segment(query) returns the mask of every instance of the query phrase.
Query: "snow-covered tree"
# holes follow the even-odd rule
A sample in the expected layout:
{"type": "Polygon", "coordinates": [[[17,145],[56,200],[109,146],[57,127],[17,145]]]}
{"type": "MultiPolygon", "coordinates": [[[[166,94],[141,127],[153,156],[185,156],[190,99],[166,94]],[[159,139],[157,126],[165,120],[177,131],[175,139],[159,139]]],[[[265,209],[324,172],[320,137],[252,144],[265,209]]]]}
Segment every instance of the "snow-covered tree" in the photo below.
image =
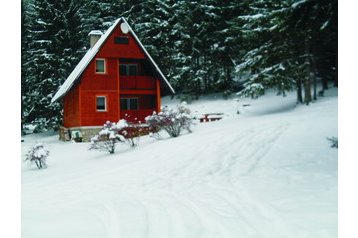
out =
{"type": "Polygon", "coordinates": [[[186,100],[196,99],[204,91],[208,92],[214,88],[211,82],[214,74],[215,67],[210,52],[214,44],[213,39],[214,30],[213,23],[219,19],[213,12],[214,7],[209,4],[210,1],[206,2],[200,1],[178,1],[174,6],[176,10],[173,27],[171,34],[174,38],[175,52],[174,58],[175,62],[175,67],[172,77],[177,90],[184,95],[186,100]]]}
{"type": "Polygon", "coordinates": [[[29,25],[31,20],[29,16],[28,12],[31,11],[30,5],[22,0],[21,3],[21,24],[22,28],[21,35],[21,66],[22,64],[21,71],[21,129],[23,133],[23,131],[24,115],[24,103],[25,95],[29,92],[31,88],[31,84],[26,83],[27,80],[26,80],[30,73],[30,72],[31,71],[27,70],[27,65],[29,62],[29,52],[28,54],[29,46],[30,41],[31,43],[31,38],[29,29],[30,29],[29,25]]]}
{"type": "Polygon", "coordinates": [[[236,58],[240,58],[239,54],[242,50],[241,37],[239,33],[233,30],[236,25],[231,23],[234,16],[241,12],[243,7],[236,1],[225,1],[210,0],[206,1],[177,1],[173,6],[176,13],[173,17],[173,25],[171,33],[173,37],[175,49],[174,59],[175,66],[171,78],[171,82],[179,93],[184,94],[185,100],[196,98],[202,93],[223,92],[228,95],[234,90],[235,86],[233,79],[235,77],[234,72],[234,63],[236,58]]]}
{"type": "Polygon", "coordinates": [[[34,0],[31,6],[31,11],[26,12],[31,20],[28,28],[31,41],[28,41],[28,47],[25,59],[22,66],[27,76],[21,80],[25,86],[22,92],[23,106],[23,116],[25,122],[38,124],[38,128],[44,127],[45,128],[50,127],[54,128],[58,127],[61,121],[62,106],[57,102],[51,104],[52,97],[67,77],[78,61],[84,52],[83,47],[83,42],[88,38],[83,36],[81,29],[81,19],[79,15],[79,10],[81,6],[81,1],[69,0],[63,0],[59,1],[51,0],[34,0]]]}
{"type": "MultiPolygon", "coordinates": [[[[87,32],[87,34],[92,30],[98,30],[105,31],[113,24],[115,20],[122,16],[126,9],[130,8],[130,2],[125,0],[86,0],[83,2],[83,6],[80,10],[80,15],[82,19],[83,24],[82,25],[83,30],[87,32]]],[[[87,43],[86,45],[87,49],[89,46],[87,43]]]]}
{"type": "MultiPolygon", "coordinates": [[[[241,72],[249,69],[252,73],[246,85],[245,90],[241,92],[241,95],[254,95],[259,96],[268,88],[275,88],[279,94],[285,95],[286,92],[293,89],[297,89],[297,101],[301,103],[303,101],[307,104],[312,100],[311,93],[311,86],[312,82],[316,93],[317,77],[328,77],[327,69],[336,70],[336,63],[332,60],[323,67],[327,72],[321,71],[316,62],[327,61],[327,58],[335,58],[337,40],[335,36],[337,32],[336,28],[336,14],[337,10],[336,1],[305,0],[301,1],[281,1],[269,0],[253,2],[248,5],[250,10],[245,14],[237,17],[237,21],[246,41],[250,42],[247,48],[250,48],[236,67],[237,72],[241,72]],[[303,87],[305,94],[303,99],[302,92],[303,87]],[[323,36],[328,35],[330,38],[323,36]],[[329,54],[323,52],[330,52],[329,54]]],[[[313,99],[317,98],[314,93],[313,99]]]]}

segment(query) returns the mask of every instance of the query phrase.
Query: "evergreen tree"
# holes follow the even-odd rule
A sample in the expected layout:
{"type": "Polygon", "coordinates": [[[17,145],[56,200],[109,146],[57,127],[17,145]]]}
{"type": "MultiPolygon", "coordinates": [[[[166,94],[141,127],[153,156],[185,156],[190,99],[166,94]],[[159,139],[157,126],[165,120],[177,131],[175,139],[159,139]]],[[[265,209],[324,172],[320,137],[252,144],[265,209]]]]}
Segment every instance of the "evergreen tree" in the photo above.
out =
{"type": "Polygon", "coordinates": [[[25,95],[29,93],[30,91],[30,84],[25,83],[27,76],[28,78],[29,72],[27,69],[27,65],[26,65],[29,61],[28,53],[29,47],[29,43],[31,40],[29,32],[29,25],[30,21],[28,13],[30,9],[30,5],[22,0],[21,3],[21,23],[22,27],[21,36],[21,66],[22,64],[21,73],[21,131],[23,130],[24,116],[24,103],[25,95]]]}
{"type": "MultiPolygon", "coordinates": [[[[322,55],[323,52],[329,52],[330,58],[336,56],[336,37],[335,18],[337,9],[334,1],[307,0],[305,1],[262,1],[251,4],[250,8],[253,11],[248,15],[238,17],[245,22],[242,29],[246,34],[247,40],[254,42],[249,50],[243,58],[243,60],[237,67],[237,71],[247,70],[251,70],[252,74],[249,81],[246,85],[246,89],[240,93],[243,95],[249,95],[253,97],[261,96],[267,88],[276,88],[277,92],[284,95],[288,91],[295,88],[297,91],[297,101],[308,104],[312,101],[311,88],[312,81],[315,89],[317,84],[316,78],[321,71],[321,78],[328,74],[317,67],[317,62],[322,58],[327,58],[327,55],[322,55]],[[325,25],[330,25],[330,29],[323,33],[330,37],[322,39],[322,34],[325,29],[325,25]],[[302,88],[304,88],[305,95],[302,98],[302,88]],[[318,42],[323,41],[325,43],[318,46],[318,42]]],[[[330,68],[335,70],[334,63],[323,67],[326,70],[330,68]]]]}
{"type": "Polygon", "coordinates": [[[188,94],[195,98],[202,93],[221,92],[228,96],[234,88],[234,63],[236,58],[241,58],[237,55],[242,51],[240,42],[242,38],[234,28],[237,24],[232,20],[238,13],[242,11],[242,4],[236,2],[228,1],[206,0],[208,1],[178,1],[175,5],[176,13],[172,32],[177,36],[175,42],[176,51],[175,60],[176,65],[175,72],[173,76],[176,87],[180,92],[188,94]]]}
{"type": "Polygon", "coordinates": [[[29,88],[23,92],[23,102],[24,118],[25,122],[38,124],[39,127],[51,127],[55,128],[59,126],[62,117],[61,116],[62,109],[60,103],[56,102],[51,104],[51,100],[53,96],[75,66],[83,53],[83,41],[86,40],[81,31],[81,20],[79,16],[79,10],[81,5],[81,1],[69,0],[60,0],[62,1],[48,0],[44,1],[43,0],[34,1],[33,8],[33,12],[30,16],[32,20],[30,27],[30,32],[31,42],[28,43],[29,50],[27,51],[28,59],[22,64],[28,73],[23,81],[25,85],[29,88]]]}
{"type": "Polygon", "coordinates": [[[99,30],[104,31],[108,29],[113,23],[117,19],[122,16],[124,11],[128,8],[128,1],[122,0],[85,0],[83,7],[80,14],[83,23],[82,27],[88,34],[92,30],[99,30]]]}
{"type": "Polygon", "coordinates": [[[197,98],[202,92],[213,92],[217,86],[214,81],[216,67],[214,58],[212,52],[218,45],[214,38],[215,30],[215,22],[221,21],[219,17],[215,12],[216,7],[212,5],[215,4],[215,1],[178,1],[175,5],[176,10],[174,29],[173,27],[172,35],[176,36],[175,42],[176,50],[174,57],[176,63],[173,76],[176,82],[177,88],[181,93],[187,94],[189,98],[197,98]]]}
{"type": "Polygon", "coordinates": [[[234,66],[237,59],[241,59],[243,44],[242,36],[241,32],[237,30],[238,25],[235,20],[238,14],[244,14],[245,10],[245,1],[236,2],[230,1],[212,1],[208,7],[212,9],[212,17],[211,25],[208,29],[208,36],[211,40],[210,57],[210,62],[214,66],[215,84],[215,91],[219,91],[224,93],[224,97],[230,95],[235,89],[234,79],[235,77],[234,66]]]}

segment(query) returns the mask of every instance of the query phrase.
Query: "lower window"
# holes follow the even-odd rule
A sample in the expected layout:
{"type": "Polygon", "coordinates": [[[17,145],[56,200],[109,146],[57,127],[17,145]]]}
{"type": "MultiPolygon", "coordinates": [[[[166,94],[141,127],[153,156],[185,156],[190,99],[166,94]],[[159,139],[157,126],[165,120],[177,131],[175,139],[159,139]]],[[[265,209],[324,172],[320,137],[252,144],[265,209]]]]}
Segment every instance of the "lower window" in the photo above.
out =
{"type": "Polygon", "coordinates": [[[121,98],[120,101],[121,110],[137,110],[138,108],[138,98],[121,98]]]}
{"type": "Polygon", "coordinates": [[[96,110],[99,111],[106,111],[106,97],[104,96],[97,96],[96,99],[96,110]]]}

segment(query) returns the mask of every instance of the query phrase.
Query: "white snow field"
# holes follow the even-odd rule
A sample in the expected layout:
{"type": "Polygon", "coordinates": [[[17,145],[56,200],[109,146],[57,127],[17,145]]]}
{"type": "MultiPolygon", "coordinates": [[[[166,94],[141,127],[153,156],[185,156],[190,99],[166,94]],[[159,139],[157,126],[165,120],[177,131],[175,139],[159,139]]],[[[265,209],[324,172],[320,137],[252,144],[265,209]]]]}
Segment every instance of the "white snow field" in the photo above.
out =
{"type": "MultiPolygon", "coordinates": [[[[303,237],[326,238],[338,236],[338,198],[337,180],[338,150],[331,147],[327,137],[338,136],[338,100],[336,88],[331,90],[309,106],[295,104],[295,93],[284,97],[269,93],[257,100],[233,98],[225,101],[220,97],[205,97],[188,105],[195,114],[221,112],[226,114],[221,121],[199,123],[193,127],[193,133],[184,133],[178,138],[168,138],[163,132],[161,141],[147,136],[141,138],[139,146],[133,149],[120,145],[114,154],[88,150],[89,143],[59,142],[57,134],[51,133],[26,135],[22,144],[23,159],[28,149],[37,142],[42,142],[50,151],[47,169],[40,170],[26,163],[22,164],[22,238],[29,238],[138,238],[224,238],[239,237],[280,238],[303,237]]],[[[162,104],[174,105],[178,102],[165,97],[162,104]]]]}

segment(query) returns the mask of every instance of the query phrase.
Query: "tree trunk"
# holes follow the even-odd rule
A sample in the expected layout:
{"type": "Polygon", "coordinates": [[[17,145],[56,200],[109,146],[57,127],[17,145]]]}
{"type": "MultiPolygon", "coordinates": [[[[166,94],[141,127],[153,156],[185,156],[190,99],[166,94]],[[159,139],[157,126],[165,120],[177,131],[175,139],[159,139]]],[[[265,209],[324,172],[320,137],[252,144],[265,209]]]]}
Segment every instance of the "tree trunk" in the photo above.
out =
{"type": "Polygon", "coordinates": [[[311,90],[311,81],[309,76],[307,76],[304,83],[304,90],[305,94],[304,97],[304,101],[306,105],[310,105],[308,104],[312,101],[311,90]]]}
{"type": "Polygon", "coordinates": [[[311,90],[311,72],[310,68],[311,64],[310,59],[310,49],[309,45],[308,38],[306,38],[305,45],[305,50],[306,56],[305,60],[306,76],[304,82],[304,93],[305,91],[304,100],[305,104],[308,105],[312,101],[311,90]]]}
{"type": "Polygon", "coordinates": [[[36,165],[38,168],[38,169],[42,169],[40,168],[42,167],[40,161],[36,159],[35,161],[36,165]]]}
{"type": "Polygon", "coordinates": [[[338,87],[338,51],[337,49],[336,59],[335,70],[334,83],[334,87],[338,87]]]}
{"type": "Polygon", "coordinates": [[[111,139],[110,138],[109,144],[110,142],[110,145],[109,148],[110,146],[109,153],[112,154],[115,152],[115,140],[111,139]]]}
{"type": "Polygon", "coordinates": [[[334,87],[337,87],[338,89],[338,69],[337,72],[335,74],[334,83],[334,87]]]}
{"type": "Polygon", "coordinates": [[[204,94],[208,93],[208,76],[206,73],[204,76],[204,94]]]}
{"type": "Polygon", "coordinates": [[[301,79],[297,79],[296,81],[297,97],[297,104],[301,104],[303,103],[302,90],[302,81],[301,79]]]}
{"type": "Polygon", "coordinates": [[[310,57],[310,59],[309,63],[312,63],[309,66],[310,71],[309,76],[313,83],[313,100],[317,100],[317,81],[316,72],[315,74],[316,70],[317,72],[315,59],[314,57],[310,57]]]}
{"type": "Polygon", "coordinates": [[[227,65],[226,68],[226,79],[227,83],[226,81],[227,90],[230,86],[231,76],[230,68],[229,67],[231,66],[227,65]]]}
{"type": "Polygon", "coordinates": [[[328,88],[328,81],[326,77],[323,77],[322,80],[322,91],[329,89],[328,88]]]}
{"type": "Polygon", "coordinates": [[[313,100],[317,100],[317,79],[315,75],[313,73],[313,100]]]}

